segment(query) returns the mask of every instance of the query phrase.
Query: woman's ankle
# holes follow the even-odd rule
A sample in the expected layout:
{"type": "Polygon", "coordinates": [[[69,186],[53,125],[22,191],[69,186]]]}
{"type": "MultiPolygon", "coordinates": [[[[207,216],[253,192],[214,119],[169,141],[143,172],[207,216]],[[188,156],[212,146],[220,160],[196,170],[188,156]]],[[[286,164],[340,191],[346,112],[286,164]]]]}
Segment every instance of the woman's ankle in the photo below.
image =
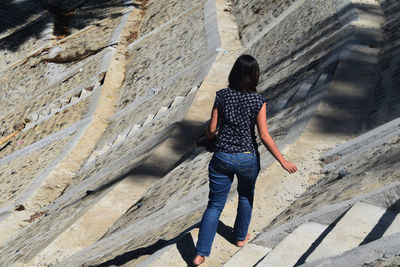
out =
{"type": "Polygon", "coordinates": [[[243,240],[237,240],[236,242],[236,246],[238,247],[242,247],[246,244],[249,239],[250,235],[251,234],[247,233],[245,239],[243,240]]]}
{"type": "Polygon", "coordinates": [[[201,264],[205,261],[205,257],[204,256],[196,255],[192,262],[194,266],[197,266],[201,264]]]}

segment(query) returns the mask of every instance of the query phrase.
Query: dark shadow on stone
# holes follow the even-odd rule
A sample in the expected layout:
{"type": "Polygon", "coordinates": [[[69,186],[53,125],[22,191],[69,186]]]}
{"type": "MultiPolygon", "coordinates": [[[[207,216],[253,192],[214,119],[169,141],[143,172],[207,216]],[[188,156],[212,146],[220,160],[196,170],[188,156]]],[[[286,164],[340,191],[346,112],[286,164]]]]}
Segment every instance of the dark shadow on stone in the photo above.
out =
{"type": "Polygon", "coordinates": [[[350,208],[347,210],[334,221],[325,229],[322,233],[311,245],[307,251],[303,253],[303,254],[294,265],[295,266],[299,266],[305,263],[306,260],[315,250],[322,242],[324,239],[331,231],[336,225],[344,216],[350,208]]]}
{"type": "Polygon", "coordinates": [[[359,245],[360,246],[376,240],[382,237],[383,235],[393,222],[395,218],[399,213],[400,209],[400,200],[398,200],[388,208],[382,216],[374,227],[359,245]]]}
{"type": "Polygon", "coordinates": [[[195,248],[193,240],[189,232],[195,228],[199,226],[197,224],[192,226],[185,230],[176,237],[170,240],[164,240],[160,239],[155,243],[149,246],[136,249],[117,256],[114,258],[100,264],[90,266],[96,267],[117,266],[121,266],[144,255],[150,255],[163,248],[170,245],[176,244],[178,249],[181,254],[183,259],[188,263],[188,266],[191,266],[191,262],[195,254],[195,248]]]}
{"type": "Polygon", "coordinates": [[[94,267],[118,266],[124,265],[126,263],[130,261],[138,258],[141,256],[146,255],[150,255],[154,253],[163,247],[165,247],[168,243],[167,241],[163,240],[158,240],[156,243],[147,247],[141,248],[128,252],[127,252],[101,264],[97,265],[91,265],[94,267]]]}
{"type": "Polygon", "coordinates": [[[233,228],[224,224],[222,221],[219,221],[217,231],[217,233],[221,236],[226,240],[232,244],[235,244],[236,242],[236,240],[233,232],[233,228]]]}
{"type": "MultiPolygon", "coordinates": [[[[330,33],[339,29],[343,26],[339,24],[338,17],[343,17],[350,16],[354,10],[354,9],[358,9],[368,13],[375,14],[375,10],[373,10],[373,6],[362,4],[348,4],[331,16],[328,17],[316,24],[311,30],[304,34],[304,36],[311,36],[311,39],[307,39],[301,46],[284,57],[279,58],[279,60],[268,65],[267,69],[261,70],[261,75],[268,73],[269,76],[281,70],[280,65],[284,62],[292,58],[297,54],[310,47],[319,40],[326,36],[330,33]]],[[[350,32],[345,34],[353,41],[357,38],[357,42],[361,41],[365,38],[357,33],[356,37],[354,33],[350,32]]],[[[374,44],[377,45],[382,45],[380,44],[374,44]]]]}
{"type": "Polygon", "coordinates": [[[193,259],[196,255],[195,249],[195,245],[192,237],[190,233],[186,233],[176,244],[178,250],[183,260],[186,262],[187,266],[191,266],[193,265],[192,262],[193,259]]]}
{"type": "Polygon", "coordinates": [[[193,159],[201,153],[200,151],[197,153],[192,153],[196,147],[196,140],[204,131],[206,124],[199,123],[195,123],[188,121],[181,121],[174,124],[167,141],[177,156],[172,158],[167,157],[161,158],[153,154],[139,166],[133,170],[130,174],[139,175],[149,175],[161,178],[165,175],[190,157],[193,159]]]}
{"type": "Polygon", "coordinates": [[[11,145],[12,141],[10,141],[8,142],[0,148],[0,152],[7,148],[7,147],[11,145]]]}
{"type": "Polygon", "coordinates": [[[0,1],[0,34],[12,28],[22,25],[26,22],[33,16],[37,15],[43,11],[40,4],[36,1],[28,0],[23,1],[0,1]]]}
{"type": "Polygon", "coordinates": [[[69,35],[73,29],[80,30],[93,25],[97,26],[98,22],[108,17],[114,18],[118,16],[122,16],[122,14],[112,9],[118,7],[138,6],[123,0],[76,0],[72,1],[50,0],[35,1],[31,0],[24,0],[20,1],[13,1],[10,3],[0,3],[0,34],[5,33],[11,29],[15,30],[0,40],[0,49],[4,49],[15,52],[22,45],[32,37],[39,37],[46,28],[49,21],[54,21],[53,36],[65,37],[69,35]]]}

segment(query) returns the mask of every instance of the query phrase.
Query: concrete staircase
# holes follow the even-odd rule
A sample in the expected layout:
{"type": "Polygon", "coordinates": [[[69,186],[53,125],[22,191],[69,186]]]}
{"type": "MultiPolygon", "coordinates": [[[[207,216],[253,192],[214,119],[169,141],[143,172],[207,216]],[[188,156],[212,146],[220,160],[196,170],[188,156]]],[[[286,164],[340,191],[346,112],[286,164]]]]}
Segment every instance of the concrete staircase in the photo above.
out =
{"type": "Polygon", "coordinates": [[[268,115],[272,116],[282,110],[292,106],[298,102],[303,100],[312,94],[314,94],[325,85],[329,81],[333,74],[326,73],[322,73],[318,78],[313,84],[307,83],[309,82],[304,82],[292,88],[281,95],[280,95],[278,99],[268,112],[268,115]]]}
{"type": "Polygon", "coordinates": [[[198,89],[197,87],[193,87],[185,96],[176,96],[172,101],[169,106],[163,106],[159,108],[155,114],[150,114],[139,123],[124,129],[117,137],[112,138],[110,142],[102,147],[94,151],[86,162],[85,166],[89,165],[98,157],[103,155],[112,149],[123,143],[126,139],[131,137],[135,135],[140,131],[146,128],[146,126],[150,126],[156,120],[161,119],[163,115],[169,114],[175,110],[179,109],[179,108],[184,101],[186,97],[193,97],[196,93],[198,89]]]}
{"type": "Polygon", "coordinates": [[[289,235],[276,247],[268,254],[265,257],[258,265],[261,266],[293,266],[297,261],[307,250],[320,235],[324,232],[328,225],[323,225],[316,223],[311,222],[300,225],[294,232],[289,235]]]}
{"type": "Polygon", "coordinates": [[[400,215],[398,210],[394,210],[386,209],[362,202],[357,202],[346,212],[337,218],[339,219],[328,226],[314,222],[303,223],[287,236],[276,246],[272,249],[262,246],[250,243],[249,246],[242,249],[231,258],[224,266],[299,266],[307,262],[311,262],[325,257],[329,257],[339,255],[347,251],[366,244],[379,238],[395,234],[400,233],[400,215]],[[251,261],[248,260],[251,254],[251,261]],[[263,255],[262,251],[266,251],[263,255]]]}
{"type": "Polygon", "coordinates": [[[367,236],[373,229],[376,224],[378,224],[379,220],[385,212],[384,209],[371,205],[360,202],[355,204],[335,226],[322,241],[306,260],[308,262],[315,260],[319,258],[332,256],[340,254],[347,250],[357,247],[367,236]]]}
{"type": "Polygon", "coordinates": [[[95,84],[97,85],[92,86],[82,89],[76,93],[70,92],[63,96],[41,109],[35,112],[28,115],[25,120],[27,122],[26,126],[24,130],[25,131],[34,127],[43,121],[50,118],[57,113],[62,111],[71,106],[75,105],[84,99],[90,96],[94,90],[98,89],[99,85],[95,84]]]}

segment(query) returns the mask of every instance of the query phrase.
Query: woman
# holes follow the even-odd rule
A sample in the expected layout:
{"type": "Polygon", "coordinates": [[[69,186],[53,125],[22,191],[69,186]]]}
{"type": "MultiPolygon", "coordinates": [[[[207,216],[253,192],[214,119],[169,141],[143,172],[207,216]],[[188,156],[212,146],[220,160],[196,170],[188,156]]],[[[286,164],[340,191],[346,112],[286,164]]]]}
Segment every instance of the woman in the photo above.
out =
{"type": "Polygon", "coordinates": [[[216,137],[215,145],[215,151],[209,165],[209,174],[210,188],[208,205],[201,222],[196,250],[197,254],[192,263],[197,266],[204,262],[206,256],[209,256],[218,225],[220,215],[224,207],[235,173],[239,182],[237,188],[239,199],[236,218],[234,225],[234,234],[236,238],[236,246],[243,247],[249,238],[248,229],[251,217],[255,184],[260,168],[259,157],[254,129],[256,123],[261,140],[268,150],[280,163],[282,167],[290,173],[298,171],[296,165],[284,159],[270,135],[268,131],[266,117],[266,101],[264,97],[256,93],[256,88],[259,78],[259,67],[257,62],[251,55],[242,55],[236,61],[229,75],[229,87],[217,92],[206,136],[209,140],[216,137]],[[216,135],[218,119],[220,123],[220,129],[218,135],[216,135]]]}

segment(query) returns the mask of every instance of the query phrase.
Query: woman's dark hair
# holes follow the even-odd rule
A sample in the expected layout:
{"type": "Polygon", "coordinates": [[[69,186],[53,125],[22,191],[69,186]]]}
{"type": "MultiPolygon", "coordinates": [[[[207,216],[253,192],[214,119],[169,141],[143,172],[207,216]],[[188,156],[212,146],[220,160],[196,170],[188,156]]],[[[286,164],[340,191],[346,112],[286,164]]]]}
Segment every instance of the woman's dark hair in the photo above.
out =
{"type": "Polygon", "coordinates": [[[259,66],[256,60],[252,56],[248,55],[241,55],[236,61],[233,66],[228,78],[229,82],[229,88],[242,92],[256,92],[256,87],[258,83],[259,79],[259,66]]]}

